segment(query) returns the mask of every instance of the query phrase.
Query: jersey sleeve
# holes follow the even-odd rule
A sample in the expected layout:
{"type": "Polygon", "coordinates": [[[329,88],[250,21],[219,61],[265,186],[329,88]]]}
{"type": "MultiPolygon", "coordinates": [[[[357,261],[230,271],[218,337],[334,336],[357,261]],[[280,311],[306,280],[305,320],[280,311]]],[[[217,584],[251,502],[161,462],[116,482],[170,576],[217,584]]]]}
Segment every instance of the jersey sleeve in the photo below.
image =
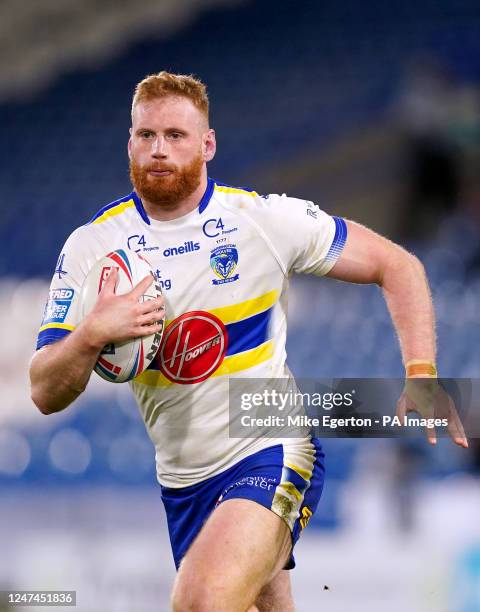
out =
{"type": "Polygon", "coordinates": [[[63,338],[76,328],[81,319],[80,304],[80,292],[88,270],[87,257],[87,246],[82,238],[82,227],[73,232],[67,240],[59,256],[51,282],[47,301],[37,339],[37,350],[45,346],[53,343],[63,338]]]}
{"type": "Polygon", "coordinates": [[[321,276],[327,274],[332,268],[342,252],[347,236],[347,227],[343,218],[329,215],[312,202],[282,195],[271,195],[266,198],[268,213],[268,219],[263,227],[266,234],[281,261],[286,272],[307,273],[321,276]]]}

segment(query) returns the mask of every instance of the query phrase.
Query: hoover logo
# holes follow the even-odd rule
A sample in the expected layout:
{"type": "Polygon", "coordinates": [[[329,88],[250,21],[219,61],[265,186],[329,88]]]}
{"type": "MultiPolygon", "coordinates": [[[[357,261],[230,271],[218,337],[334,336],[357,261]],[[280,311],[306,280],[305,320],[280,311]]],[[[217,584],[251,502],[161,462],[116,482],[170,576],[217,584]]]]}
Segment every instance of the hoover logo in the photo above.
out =
{"type": "Polygon", "coordinates": [[[173,320],[165,331],[164,339],[160,350],[156,358],[160,370],[170,381],[181,384],[192,384],[200,382],[211,376],[218,368],[224,359],[228,342],[226,329],[222,321],[212,314],[202,311],[190,311],[173,320]]]}
{"type": "Polygon", "coordinates": [[[163,256],[167,258],[168,257],[194,252],[200,250],[200,243],[191,241],[186,241],[183,245],[179,246],[166,248],[163,252],[163,256]]]}

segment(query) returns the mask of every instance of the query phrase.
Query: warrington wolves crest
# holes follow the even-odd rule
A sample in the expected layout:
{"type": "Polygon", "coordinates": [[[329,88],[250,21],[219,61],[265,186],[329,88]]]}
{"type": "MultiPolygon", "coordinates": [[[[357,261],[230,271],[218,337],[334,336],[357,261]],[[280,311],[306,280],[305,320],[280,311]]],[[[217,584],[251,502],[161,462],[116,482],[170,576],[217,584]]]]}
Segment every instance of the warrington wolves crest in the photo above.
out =
{"type": "Polygon", "coordinates": [[[225,245],[217,247],[211,251],[210,258],[210,265],[217,278],[211,281],[214,285],[218,285],[234,281],[239,278],[239,274],[234,274],[238,263],[238,252],[235,245],[225,245]]]}

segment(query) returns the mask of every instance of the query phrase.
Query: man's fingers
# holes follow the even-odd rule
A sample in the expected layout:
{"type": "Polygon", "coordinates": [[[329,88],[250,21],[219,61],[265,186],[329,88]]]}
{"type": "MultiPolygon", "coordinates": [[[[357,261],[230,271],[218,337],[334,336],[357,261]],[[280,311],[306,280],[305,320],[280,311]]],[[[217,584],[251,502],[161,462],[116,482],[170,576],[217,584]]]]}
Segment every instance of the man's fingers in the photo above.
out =
{"type": "Polygon", "coordinates": [[[144,278],[131,290],[129,295],[137,300],[144,294],[154,281],[153,275],[149,274],[144,278]]]}
{"type": "Polygon", "coordinates": [[[436,431],[434,427],[426,427],[425,429],[428,441],[431,445],[436,445],[437,442],[436,431]]]}
{"type": "Polygon", "coordinates": [[[468,441],[459,415],[455,407],[453,400],[449,398],[450,402],[449,411],[449,421],[447,429],[454,442],[458,445],[464,448],[468,448],[468,441]]]}
{"type": "Polygon", "coordinates": [[[143,326],[144,325],[150,325],[158,323],[161,323],[165,316],[165,311],[163,310],[156,309],[143,314],[139,319],[139,324],[143,326]]]}
{"type": "MultiPolygon", "coordinates": [[[[417,385],[410,383],[410,393],[403,392],[397,404],[396,414],[402,422],[408,412],[412,411],[416,412],[426,419],[441,418],[448,420],[447,430],[449,435],[456,444],[464,448],[468,448],[468,441],[461,421],[452,399],[440,386],[430,389],[427,383],[417,385]],[[416,396],[416,391],[419,389],[427,392],[416,396]]],[[[426,427],[425,430],[428,442],[432,445],[437,444],[437,435],[434,427],[426,427]]]]}
{"type": "Polygon", "coordinates": [[[135,329],[135,336],[140,337],[149,336],[158,332],[161,332],[163,328],[163,322],[155,322],[155,323],[140,325],[135,329]]]}
{"type": "MultiPolygon", "coordinates": [[[[408,395],[404,392],[397,403],[396,415],[402,423],[404,423],[407,412],[415,411],[425,417],[434,415],[427,415],[426,412],[431,412],[430,408],[426,410],[418,406],[410,399],[408,395]]],[[[428,442],[432,445],[436,445],[437,441],[435,428],[426,427],[425,429],[428,442]]]]}
{"type": "Polygon", "coordinates": [[[164,304],[164,300],[163,296],[159,296],[159,297],[152,299],[147,300],[139,305],[139,311],[141,315],[142,315],[157,311],[165,312],[164,304]]]}
{"type": "Polygon", "coordinates": [[[403,392],[400,398],[397,403],[396,414],[396,415],[401,421],[403,423],[406,416],[407,410],[407,408],[406,403],[407,405],[406,396],[403,392]]]}

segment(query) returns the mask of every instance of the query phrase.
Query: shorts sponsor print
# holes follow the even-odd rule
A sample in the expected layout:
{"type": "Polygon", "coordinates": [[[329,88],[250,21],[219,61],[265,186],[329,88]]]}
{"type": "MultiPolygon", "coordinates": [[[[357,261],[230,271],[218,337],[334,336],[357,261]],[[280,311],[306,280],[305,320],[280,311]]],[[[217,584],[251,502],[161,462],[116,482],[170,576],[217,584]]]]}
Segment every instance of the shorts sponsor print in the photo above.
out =
{"type": "MultiPolygon", "coordinates": [[[[269,509],[285,521],[292,534],[293,547],[316,509],[322,493],[324,480],[324,455],[318,439],[306,440],[291,446],[278,444],[253,454],[221,473],[193,486],[181,488],[172,488],[162,487],[162,497],[165,507],[171,544],[177,569],[188,549],[213,510],[226,500],[233,499],[249,499],[269,509]]],[[[295,565],[293,553],[284,569],[292,569],[295,565]]]]}

